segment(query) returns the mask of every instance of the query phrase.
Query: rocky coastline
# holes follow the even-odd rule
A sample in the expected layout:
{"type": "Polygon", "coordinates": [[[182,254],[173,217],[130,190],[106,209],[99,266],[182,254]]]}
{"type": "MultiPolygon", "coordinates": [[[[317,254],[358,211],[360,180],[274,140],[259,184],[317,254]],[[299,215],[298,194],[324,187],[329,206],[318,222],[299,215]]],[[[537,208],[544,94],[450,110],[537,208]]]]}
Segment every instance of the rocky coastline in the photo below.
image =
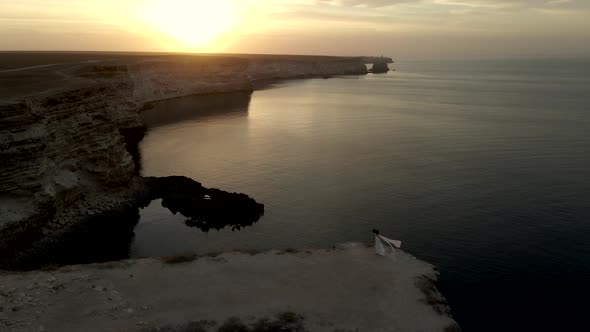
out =
{"type": "Polygon", "coordinates": [[[275,80],[367,74],[366,58],[275,56],[196,56],[97,54],[74,54],[68,63],[35,67],[41,59],[16,59],[13,53],[0,53],[0,61],[31,65],[0,71],[0,196],[0,327],[16,331],[41,330],[80,330],[179,331],[190,325],[200,331],[225,331],[226,323],[237,324],[234,316],[244,314],[243,319],[257,318],[250,331],[269,324],[287,324],[294,331],[370,330],[375,331],[404,330],[461,331],[450,315],[448,305],[435,286],[437,273],[433,266],[400,251],[392,257],[375,256],[373,249],[357,245],[328,250],[280,251],[253,254],[228,253],[206,257],[181,256],[158,259],[125,260],[141,208],[158,198],[170,210],[186,216],[186,225],[203,230],[246,227],[256,222],[264,213],[264,205],[249,196],[205,187],[193,179],[174,175],[158,178],[141,176],[138,145],[147,129],[139,114],[155,103],[186,96],[234,92],[249,93],[275,80]],[[268,297],[256,306],[246,304],[251,297],[268,297]],[[185,321],[189,315],[194,319],[209,319],[208,323],[185,321]],[[350,300],[344,307],[340,296],[349,296],[350,300]],[[72,313],[68,320],[59,319],[65,313],[72,313]],[[281,317],[276,322],[264,317],[281,317]]]}
{"type": "MultiPolygon", "coordinates": [[[[362,75],[368,72],[360,58],[290,56],[218,56],[89,54],[85,57],[78,55],[77,62],[21,69],[14,68],[0,72],[0,157],[3,161],[0,170],[0,268],[34,268],[51,261],[46,254],[59,251],[69,234],[79,233],[87,225],[104,224],[111,234],[129,234],[137,220],[137,209],[145,204],[145,194],[153,183],[177,185],[179,178],[145,179],[138,174],[139,164],[138,144],[146,130],[139,115],[142,109],[158,101],[192,95],[234,92],[252,92],[258,83],[276,80],[343,75],[362,75]]],[[[209,211],[208,219],[194,218],[191,224],[203,227],[221,228],[223,216],[212,216],[224,210],[219,207],[215,212],[209,211]]],[[[263,206],[248,197],[242,209],[248,211],[245,223],[254,223],[263,212],[263,206]]],[[[223,194],[219,190],[217,203],[230,208],[242,194],[223,194]]],[[[18,54],[2,53],[0,57],[5,64],[18,58],[18,54]]],[[[176,198],[165,200],[169,206],[182,205],[176,198]]],[[[198,189],[194,194],[197,201],[203,198],[198,189]]],[[[182,185],[191,186],[187,179],[182,185]]],[[[183,212],[195,214],[185,208],[183,212]]],[[[191,184],[199,187],[198,181],[191,184]]]]}

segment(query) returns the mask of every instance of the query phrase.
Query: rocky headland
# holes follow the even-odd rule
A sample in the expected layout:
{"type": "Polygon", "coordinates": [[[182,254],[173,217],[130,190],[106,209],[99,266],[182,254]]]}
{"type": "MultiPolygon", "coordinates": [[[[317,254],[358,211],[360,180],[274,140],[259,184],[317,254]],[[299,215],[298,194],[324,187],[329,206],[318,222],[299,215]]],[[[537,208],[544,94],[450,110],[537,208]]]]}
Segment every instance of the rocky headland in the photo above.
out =
{"type": "MultiPolygon", "coordinates": [[[[146,130],[139,114],[144,107],[162,100],[192,95],[242,91],[252,92],[257,84],[274,80],[341,75],[360,75],[368,73],[365,65],[357,58],[289,56],[208,56],[115,54],[93,53],[87,54],[67,53],[62,56],[65,63],[45,64],[44,57],[52,56],[52,61],[59,61],[55,53],[9,53],[0,53],[4,68],[0,73],[0,173],[0,268],[33,267],[49,253],[55,252],[54,246],[62,246],[66,235],[87,225],[104,224],[111,234],[128,234],[137,221],[137,208],[146,202],[144,193],[151,191],[154,183],[178,182],[178,179],[148,180],[138,175],[138,144],[146,130]],[[5,67],[12,62],[14,67],[5,67]]],[[[252,224],[262,213],[263,206],[252,200],[241,206],[246,211],[246,223],[252,224]]],[[[213,216],[211,210],[205,222],[202,218],[192,218],[192,225],[220,228],[225,216],[213,216]]],[[[234,194],[215,194],[221,198],[208,201],[229,209],[235,204],[234,194]]],[[[170,206],[184,205],[176,198],[163,200],[170,206]]],[[[201,191],[189,191],[198,200],[202,200],[201,191]]],[[[190,179],[185,179],[181,185],[190,186],[190,179]]],[[[217,208],[215,213],[220,213],[224,208],[217,208]]]]}
{"type": "MultiPolygon", "coordinates": [[[[349,246],[334,250],[274,252],[258,254],[228,253],[213,257],[180,256],[163,259],[133,260],[91,265],[71,265],[119,260],[127,256],[134,228],[139,219],[139,209],[159,198],[168,209],[185,215],[187,226],[208,230],[229,227],[238,229],[255,223],[264,212],[264,206],[247,195],[203,187],[197,180],[176,176],[157,178],[140,176],[138,144],[147,130],[139,114],[156,103],[185,96],[236,92],[249,93],[275,80],[344,75],[365,75],[368,58],[250,55],[222,55],[210,56],[86,53],[9,53],[0,54],[0,270],[46,270],[26,272],[0,272],[0,327],[16,331],[113,330],[162,331],[187,330],[188,323],[196,331],[221,331],[230,316],[238,316],[248,324],[276,324],[267,318],[283,312],[279,322],[298,326],[287,331],[391,331],[452,331],[460,330],[450,316],[448,306],[434,285],[437,275],[433,267],[400,251],[393,257],[375,256],[373,250],[360,246],[349,246]]],[[[229,324],[240,324],[230,318],[229,324]]]]}

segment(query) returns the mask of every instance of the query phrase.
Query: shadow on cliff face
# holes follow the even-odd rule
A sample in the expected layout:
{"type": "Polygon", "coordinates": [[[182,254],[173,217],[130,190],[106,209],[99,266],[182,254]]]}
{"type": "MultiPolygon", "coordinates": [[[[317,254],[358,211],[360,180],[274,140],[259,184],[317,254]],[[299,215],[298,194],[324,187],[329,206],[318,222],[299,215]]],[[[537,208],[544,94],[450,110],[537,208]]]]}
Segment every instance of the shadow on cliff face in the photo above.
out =
{"type": "Polygon", "coordinates": [[[129,251],[134,235],[134,229],[140,218],[139,209],[148,205],[154,199],[162,199],[162,204],[174,213],[180,212],[186,218],[185,225],[205,231],[230,227],[234,230],[255,224],[264,213],[264,205],[245,194],[227,192],[217,189],[204,187],[198,182],[184,176],[172,176],[168,177],[136,177],[132,185],[133,189],[126,203],[100,214],[91,216],[63,231],[59,237],[43,238],[41,229],[31,236],[31,246],[13,247],[8,256],[0,255],[0,269],[29,270],[63,265],[97,263],[125,259],[129,258],[129,251]]]}
{"type": "Polygon", "coordinates": [[[90,216],[84,220],[66,228],[58,234],[54,234],[50,237],[44,236],[45,229],[31,227],[28,232],[20,237],[17,242],[11,242],[9,250],[0,250],[0,269],[15,270],[29,270],[74,264],[82,264],[103,262],[128,258],[128,253],[134,234],[134,228],[139,220],[139,209],[131,204],[125,204],[106,212],[90,216]]]}
{"type": "Polygon", "coordinates": [[[128,254],[134,234],[134,229],[139,220],[139,209],[134,206],[111,211],[91,218],[70,229],[57,241],[50,246],[52,250],[32,261],[30,265],[23,267],[30,269],[55,265],[63,265],[97,263],[118,260],[129,258],[128,254]]]}
{"type": "Polygon", "coordinates": [[[144,137],[147,130],[146,126],[142,126],[143,127],[125,128],[119,129],[120,134],[123,136],[128,153],[131,155],[134,163],[134,175],[139,175],[141,170],[141,156],[139,147],[139,143],[144,137]]]}

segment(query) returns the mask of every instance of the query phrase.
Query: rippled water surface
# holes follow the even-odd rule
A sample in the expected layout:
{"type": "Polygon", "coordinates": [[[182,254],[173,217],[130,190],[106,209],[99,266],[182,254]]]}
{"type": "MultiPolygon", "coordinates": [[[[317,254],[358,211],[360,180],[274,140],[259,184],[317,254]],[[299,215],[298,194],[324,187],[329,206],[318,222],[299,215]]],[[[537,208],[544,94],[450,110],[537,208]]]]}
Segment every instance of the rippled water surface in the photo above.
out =
{"type": "Polygon", "coordinates": [[[206,233],[185,227],[181,215],[173,215],[156,201],[142,211],[132,250],[132,256],[170,255],[187,252],[207,252],[234,249],[253,249],[326,247],[346,241],[371,241],[370,229],[379,228],[385,235],[403,240],[405,250],[437,266],[441,272],[441,288],[451,304],[456,318],[466,331],[499,331],[558,330],[584,322],[590,293],[590,83],[590,60],[522,60],[514,61],[472,61],[404,62],[394,65],[397,71],[384,75],[289,81],[255,93],[180,99],[163,103],[143,114],[150,128],[141,146],[143,175],[185,175],[202,182],[205,186],[246,193],[265,204],[266,214],[257,224],[238,232],[227,230],[206,233]]]}

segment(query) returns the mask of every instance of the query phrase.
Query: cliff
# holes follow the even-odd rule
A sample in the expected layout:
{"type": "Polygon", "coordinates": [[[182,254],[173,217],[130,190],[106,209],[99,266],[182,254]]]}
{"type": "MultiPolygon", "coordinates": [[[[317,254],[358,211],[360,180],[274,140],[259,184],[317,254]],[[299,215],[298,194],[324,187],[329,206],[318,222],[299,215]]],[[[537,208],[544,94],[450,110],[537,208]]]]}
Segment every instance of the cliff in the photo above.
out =
{"type": "Polygon", "coordinates": [[[247,195],[204,187],[193,179],[176,176],[156,178],[137,175],[138,145],[146,129],[139,116],[140,111],[150,103],[190,95],[244,91],[249,93],[262,82],[285,79],[368,73],[361,58],[274,56],[162,56],[103,54],[75,55],[76,62],[44,66],[41,60],[30,59],[29,64],[43,66],[26,69],[10,67],[10,57],[0,53],[0,60],[6,69],[0,72],[0,197],[0,269],[50,269],[67,264],[57,271],[0,272],[0,327],[16,331],[43,330],[117,330],[142,331],[169,330],[171,324],[181,329],[212,331],[222,324],[239,324],[229,316],[238,316],[248,324],[284,324],[314,331],[354,330],[379,331],[458,331],[444,299],[433,285],[438,275],[433,267],[400,251],[393,257],[377,257],[372,249],[361,246],[346,246],[337,250],[279,251],[258,254],[230,253],[199,258],[193,256],[123,261],[90,265],[68,265],[125,259],[140,209],[154,199],[161,199],[165,206],[186,216],[186,225],[204,230],[246,227],[256,222],[264,212],[264,206],[247,195]],[[278,323],[269,319],[281,311],[278,323]]]}
{"type": "Polygon", "coordinates": [[[387,63],[374,63],[372,68],[371,71],[373,73],[387,73],[389,70],[387,63]]]}
{"type": "Polygon", "coordinates": [[[32,247],[53,242],[69,227],[94,216],[123,207],[129,207],[128,195],[132,190],[129,185],[134,176],[134,163],[126,149],[124,139],[118,130],[141,125],[135,105],[115,87],[98,83],[94,86],[30,97],[15,103],[6,103],[0,106],[1,129],[0,134],[1,157],[3,161],[0,167],[0,239],[0,264],[5,266],[27,255],[32,247]]]}
{"type": "MultiPolygon", "coordinates": [[[[254,90],[254,81],[348,74],[367,74],[366,67],[356,58],[277,56],[161,56],[102,54],[89,54],[88,58],[78,57],[78,62],[19,69],[11,68],[0,71],[0,157],[3,161],[0,167],[0,267],[17,267],[23,264],[34,267],[29,258],[33,256],[42,261],[41,253],[51,252],[64,236],[81,225],[103,223],[116,228],[120,225],[122,233],[128,234],[137,220],[137,209],[146,183],[136,174],[137,146],[145,130],[138,115],[144,105],[161,100],[191,95],[254,90]],[[117,223],[111,220],[125,220],[117,223]]],[[[0,55],[6,67],[11,61],[17,62],[18,54],[8,53],[0,55]]],[[[227,208],[231,207],[232,201],[229,196],[223,198],[227,208]]]]}

